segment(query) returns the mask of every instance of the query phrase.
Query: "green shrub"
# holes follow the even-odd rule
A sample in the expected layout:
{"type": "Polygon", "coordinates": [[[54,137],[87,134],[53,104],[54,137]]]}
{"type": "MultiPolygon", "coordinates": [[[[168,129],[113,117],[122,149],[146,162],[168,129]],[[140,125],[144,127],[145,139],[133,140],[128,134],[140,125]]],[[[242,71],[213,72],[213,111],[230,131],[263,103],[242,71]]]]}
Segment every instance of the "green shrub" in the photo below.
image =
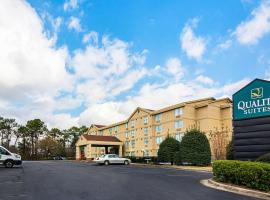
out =
{"type": "Polygon", "coordinates": [[[172,165],[175,159],[175,153],[179,151],[179,145],[180,145],[179,141],[178,141],[171,137],[168,137],[160,144],[158,152],[158,161],[161,162],[170,162],[172,165]]]}
{"type": "Polygon", "coordinates": [[[193,130],[188,131],[183,138],[180,145],[181,147],[181,155],[182,163],[187,163],[192,165],[196,165],[200,166],[209,165],[211,161],[211,152],[209,142],[207,138],[204,133],[196,129],[191,129],[193,130]]]}
{"type": "Polygon", "coordinates": [[[256,159],[257,162],[263,162],[270,163],[270,153],[266,153],[268,154],[265,154],[256,159]]]}
{"type": "Polygon", "coordinates": [[[233,147],[233,143],[234,142],[230,141],[227,146],[226,149],[226,159],[229,160],[234,160],[234,159],[233,150],[234,152],[233,147]]]}
{"type": "Polygon", "coordinates": [[[213,171],[214,179],[221,182],[237,184],[238,185],[242,185],[247,187],[264,191],[270,191],[270,164],[266,163],[252,162],[244,161],[222,160],[218,161],[215,161],[213,165],[213,171]]]}

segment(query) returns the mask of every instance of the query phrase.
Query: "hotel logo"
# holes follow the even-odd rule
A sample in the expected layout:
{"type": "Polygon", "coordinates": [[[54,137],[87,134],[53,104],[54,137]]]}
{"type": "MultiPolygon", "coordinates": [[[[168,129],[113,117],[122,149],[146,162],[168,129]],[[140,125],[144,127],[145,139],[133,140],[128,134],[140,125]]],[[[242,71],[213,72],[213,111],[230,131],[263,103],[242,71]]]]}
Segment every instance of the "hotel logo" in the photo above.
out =
{"type": "Polygon", "coordinates": [[[253,99],[262,98],[263,96],[263,88],[261,87],[259,88],[255,88],[251,90],[251,98],[253,99]]]}

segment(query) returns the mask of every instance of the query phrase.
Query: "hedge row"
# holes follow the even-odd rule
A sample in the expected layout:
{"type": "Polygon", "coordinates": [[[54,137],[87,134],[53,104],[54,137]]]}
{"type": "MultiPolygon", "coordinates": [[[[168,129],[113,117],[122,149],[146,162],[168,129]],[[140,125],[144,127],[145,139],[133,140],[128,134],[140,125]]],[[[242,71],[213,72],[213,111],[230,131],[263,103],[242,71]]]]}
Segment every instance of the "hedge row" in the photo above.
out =
{"type": "Polygon", "coordinates": [[[238,185],[242,185],[247,187],[264,191],[270,191],[270,164],[266,163],[252,162],[243,161],[222,160],[218,161],[215,161],[213,165],[213,169],[214,179],[221,182],[237,184],[238,185]]]}

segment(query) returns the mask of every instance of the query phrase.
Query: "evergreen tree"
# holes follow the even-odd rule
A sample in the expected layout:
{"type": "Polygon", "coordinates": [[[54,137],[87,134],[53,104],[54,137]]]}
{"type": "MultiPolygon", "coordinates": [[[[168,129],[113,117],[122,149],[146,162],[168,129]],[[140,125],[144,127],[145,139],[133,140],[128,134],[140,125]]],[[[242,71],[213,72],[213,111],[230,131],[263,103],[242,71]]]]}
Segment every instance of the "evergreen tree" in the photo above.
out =
{"type": "Polygon", "coordinates": [[[189,164],[201,166],[204,165],[209,165],[211,161],[211,151],[209,142],[205,134],[199,130],[197,129],[193,129],[189,131],[188,131],[183,138],[180,145],[181,146],[181,150],[182,162],[188,163],[189,164]]]}
{"type": "Polygon", "coordinates": [[[161,162],[170,162],[172,164],[174,163],[176,151],[177,152],[179,151],[179,147],[180,143],[178,141],[171,137],[168,137],[160,144],[158,152],[158,161],[161,162]]]}

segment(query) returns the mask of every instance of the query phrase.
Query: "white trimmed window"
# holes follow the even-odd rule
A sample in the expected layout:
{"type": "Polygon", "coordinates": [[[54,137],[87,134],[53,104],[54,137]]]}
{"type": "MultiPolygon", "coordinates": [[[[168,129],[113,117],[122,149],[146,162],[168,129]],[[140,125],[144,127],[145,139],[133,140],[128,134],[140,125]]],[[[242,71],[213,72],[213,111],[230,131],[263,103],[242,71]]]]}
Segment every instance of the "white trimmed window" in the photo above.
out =
{"type": "Polygon", "coordinates": [[[109,128],[109,134],[112,135],[113,129],[111,128],[109,128]]]}
{"type": "Polygon", "coordinates": [[[148,138],[144,138],[144,144],[147,145],[148,145],[148,138]]]}
{"type": "Polygon", "coordinates": [[[135,137],[136,133],[135,130],[131,130],[133,131],[130,131],[130,135],[133,137],[135,137]]]}
{"type": "Polygon", "coordinates": [[[103,135],[103,131],[98,131],[98,135],[103,135]]]}
{"type": "Polygon", "coordinates": [[[148,128],[144,128],[144,135],[147,136],[148,136],[148,128]]]}
{"type": "Polygon", "coordinates": [[[135,140],[131,140],[131,147],[134,148],[135,148],[135,140]]]}
{"type": "Polygon", "coordinates": [[[125,144],[125,148],[128,149],[129,147],[129,141],[126,141],[125,144]]]}
{"type": "Polygon", "coordinates": [[[155,114],[155,119],[156,123],[157,121],[161,121],[161,117],[162,115],[161,114],[157,114],[156,116],[155,114]]]}
{"type": "Polygon", "coordinates": [[[175,110],[175,117],[180,116],[183,114],[183,109],[182,108],[178,108],[176,109],[175,110]]]}
{"type": "Polygon", "coordinates": [[[143,152],[143,156],[149,156],[149,150],[144,150],[143,152]]]}
{"type": "Polygon", "coordinates": [[[125,137],[128,138],[129,136],[129,132],[127,130],[125,133],[125,137]]]}
{"type": "Polygon", "coordinates": [[[156,143],[159,144],[163,141],[162,137],[161,136],[157,136],[156,139],[156,143]]]}
{"type": "Polygon", "coordinates": [[[148,116],[145,116],[144,119],[144,124],[148,124],[148,116]]]}
{"type": "Polygon", "coordinates": [[[156,125],[155,128],[156,132],[158,133],[162,131],[162,125],[156,125]]]}
{"type": "Polygon", "coordinates": [[[125,123],[125,128],[128,129],[128,123],[125,123]]]}
{"type": "Polygon", "coordinates": [[[135,120],[132,120],[131,123],[131,128],[134,128],[135,126],[135,120]]]}
{"type": "Polygon", "coordinates": [[[177,141],[181,142],[184,135],[184,133],[176,133],[175,138],[177,141]]]}
{"type": "Polygon", "coordinates": [[[183,121],[181,120],[177,120],[179,121],[175,121],[175,129],[183,128],[183,121]]]}

